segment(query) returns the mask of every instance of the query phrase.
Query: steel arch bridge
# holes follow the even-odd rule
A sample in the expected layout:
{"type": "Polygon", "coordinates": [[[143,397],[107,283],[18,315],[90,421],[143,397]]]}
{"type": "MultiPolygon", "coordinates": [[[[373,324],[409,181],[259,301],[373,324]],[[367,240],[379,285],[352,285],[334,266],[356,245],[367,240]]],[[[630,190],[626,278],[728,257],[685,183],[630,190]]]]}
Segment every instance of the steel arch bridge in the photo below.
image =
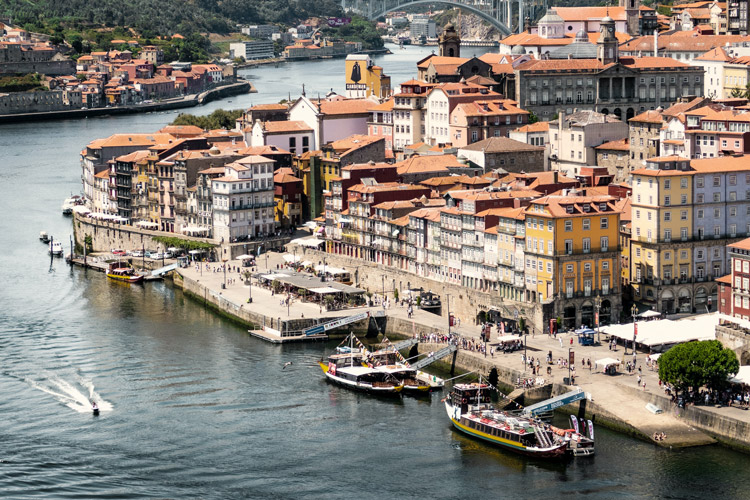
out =
{"type": "MultiPolygon", "coordinates": [[[[519,32],[523,30],[523,22],[524,16],[530,14],[525,11],[527,1],[523,0],[342,0],[342,9],[351,10],[372,20],[385,16],[389,12],[409,6],[423,4],[442,4],[463,9],[475,14],[496,28],[505,36],[510,35],[515,31],[519,32]]],[[[533,5],[532,10],[536,9],[537,5],[533,5]]]]}

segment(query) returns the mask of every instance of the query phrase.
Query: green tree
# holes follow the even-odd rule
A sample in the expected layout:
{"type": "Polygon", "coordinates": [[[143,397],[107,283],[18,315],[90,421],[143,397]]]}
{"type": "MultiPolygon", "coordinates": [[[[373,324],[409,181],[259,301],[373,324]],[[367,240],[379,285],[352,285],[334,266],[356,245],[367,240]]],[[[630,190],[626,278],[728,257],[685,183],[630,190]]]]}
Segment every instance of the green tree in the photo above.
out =
{"type": "Polygon", "coordinates": [[[659,358],[659,378],[675,386],[679,392],[692,388],[697,389],[705,385],[712,389],[719,389],[726,385],[728,377],[737,373],[739,367],[739,363],[734,353],[729,349],[724,348],[719,341],[713,340],[709,341],[698,341],[681,344],[670,349],[659,358]]]}
{"type": "Polygon", "coordinates": [[[528,123],[530,124],[537,123],[539,120],[538,116],[532,111],[529,112],[528,123]]]}

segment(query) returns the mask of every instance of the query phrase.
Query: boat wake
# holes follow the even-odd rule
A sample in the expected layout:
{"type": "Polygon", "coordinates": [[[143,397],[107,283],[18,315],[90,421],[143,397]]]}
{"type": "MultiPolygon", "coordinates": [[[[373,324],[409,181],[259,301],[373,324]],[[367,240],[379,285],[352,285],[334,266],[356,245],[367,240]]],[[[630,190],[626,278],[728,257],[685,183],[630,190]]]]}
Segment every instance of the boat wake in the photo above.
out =
{"type": "Polygon", "coordinates": [[[109,402],[105,401],[95,390],[93,382],[82,377],[78,377],[77,382],[71,383],[57,376],[52,376],[42,381],[26,380],[32,387],[53,396],[56,400],[79,413],[91,413],[92,410],[91,401],[95,401],[101,412],[113,411],[113,405],[109,402]]]}

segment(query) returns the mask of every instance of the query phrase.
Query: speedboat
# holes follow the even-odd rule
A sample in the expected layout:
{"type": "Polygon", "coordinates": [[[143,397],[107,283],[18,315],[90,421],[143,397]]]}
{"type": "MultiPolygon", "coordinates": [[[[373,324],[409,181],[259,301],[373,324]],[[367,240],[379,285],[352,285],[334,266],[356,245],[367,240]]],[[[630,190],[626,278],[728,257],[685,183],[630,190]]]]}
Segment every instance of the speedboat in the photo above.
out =
{"type": "Polygon", "coordinates": [[[39,238],[41,242],[46,244],[49,243],[50,239],[49,236],[46,231],[40,231],[40,233],[39,238]]]}
{"type": "Polygon", "coordinates": [[[63,247],[61,242],[57,241],[52,241],[49,245],[49,251],[50,255],[55,256],[61,256],[63,253],[63,247]]]}
{"type": "Polygon", "coordinates": [[[92,403],[92,411],[94,416],[98,416],[100,411],[98,406],[93,400],[92,403]]]}

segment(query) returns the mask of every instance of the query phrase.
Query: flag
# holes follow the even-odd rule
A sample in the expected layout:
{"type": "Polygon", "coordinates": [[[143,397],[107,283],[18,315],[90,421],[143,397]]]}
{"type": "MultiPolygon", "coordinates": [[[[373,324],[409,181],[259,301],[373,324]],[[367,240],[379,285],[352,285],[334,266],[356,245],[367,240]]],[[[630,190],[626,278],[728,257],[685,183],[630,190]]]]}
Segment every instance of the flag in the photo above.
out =
{"type": "Polygon", "coordinates": [[[637,327],[637,323],[634,323],[634,338],[636,337],[638,332],[637,333],[638,328],[637,327]]]}

